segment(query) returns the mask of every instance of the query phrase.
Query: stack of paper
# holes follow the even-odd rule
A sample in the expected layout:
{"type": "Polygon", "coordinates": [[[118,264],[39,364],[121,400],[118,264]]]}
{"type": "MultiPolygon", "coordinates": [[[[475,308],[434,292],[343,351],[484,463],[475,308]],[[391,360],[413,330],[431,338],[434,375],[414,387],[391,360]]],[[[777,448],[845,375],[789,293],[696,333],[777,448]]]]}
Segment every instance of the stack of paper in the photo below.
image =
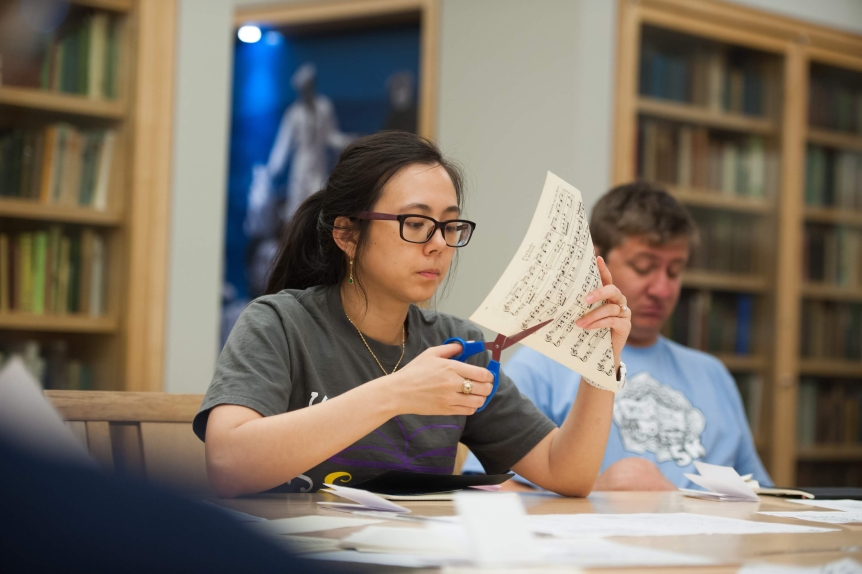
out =
{"type": "Polygon", "coordinates": [[[695,461],[695,465],[700,475],[686,473],[685,478],[708,490],[704,491],[680,488],[685,495],[693,497],[719,501],[759,502],[759,498],[741,476],[731,467],[715,465],[695,461]]]}
{"type": "Polygon", "coordinates": [[[773,512],[760,512],[760,514],[787,518],[792,518],[800,520],[830,524],[847,524],[862,523],[862,511],[848,512],[850,511],[837,511],[833,512],[821,511],[807,511],[799,512],[775,511],[773,512]]]}
{"type": "Polygon", "coordinates": [[[834,500],[816,500],[788,500],[788,502],[821,508],[824,508],[834,510],[852,512],[862,512],[862,500],[852,500],[848,499],[834,500]]]}

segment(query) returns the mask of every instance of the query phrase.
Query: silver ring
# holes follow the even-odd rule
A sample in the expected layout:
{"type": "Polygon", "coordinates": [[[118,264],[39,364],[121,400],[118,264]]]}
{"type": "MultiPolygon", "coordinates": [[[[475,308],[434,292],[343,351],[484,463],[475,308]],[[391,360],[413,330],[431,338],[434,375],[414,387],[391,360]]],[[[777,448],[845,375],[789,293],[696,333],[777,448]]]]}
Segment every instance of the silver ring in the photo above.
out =
{"type": "Polygon", "coordinates": [[[468,395],[472,393],[473,387],[473,383],[470,379],[465,379],[462,384],[461,391],[461,393],[468,395]]]}

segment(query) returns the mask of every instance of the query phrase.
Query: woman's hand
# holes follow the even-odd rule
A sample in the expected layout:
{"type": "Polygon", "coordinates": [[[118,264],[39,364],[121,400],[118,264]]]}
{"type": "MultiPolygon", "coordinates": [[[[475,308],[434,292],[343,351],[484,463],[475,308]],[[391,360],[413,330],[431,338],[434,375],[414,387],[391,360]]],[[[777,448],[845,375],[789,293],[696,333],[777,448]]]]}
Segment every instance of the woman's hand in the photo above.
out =
{"type": "Polygon", "coordinates": [[[449,359],[462,351],[461,345],[453,343],[427,349],[402,369],[379,380],[386,381],[386,392],[395,397],[397,414],[438,415],[472,415],[482,406],[486,397],[492,392],[494,376],[488,369],[449,359]],[[461,393],[465,379],[472,381],[472,391],[470,395],[461,393]]]}
{"type": "Polygon", "coordinates": [[[589,330],[607,327],[611,330],[612,343],[615,367],[619,368],[621,352],[626,342],[631,329],[631,310],[626,307],[626,298],[613,283],[611,274],[602,257],[597,257],[597,264],[603,286],[587,295],[584,302],[591,304],[600,300],[605,300],[604,304],[581,317],[576,323],[578,327],[589,330]]]}

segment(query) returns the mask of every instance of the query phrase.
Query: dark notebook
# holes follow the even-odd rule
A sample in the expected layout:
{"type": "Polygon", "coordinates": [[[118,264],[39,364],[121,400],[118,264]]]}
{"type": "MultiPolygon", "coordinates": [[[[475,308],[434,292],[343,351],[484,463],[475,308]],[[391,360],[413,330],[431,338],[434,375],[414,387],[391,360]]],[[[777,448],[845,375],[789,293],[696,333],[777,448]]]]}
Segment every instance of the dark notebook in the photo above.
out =
{"type": "Polygon", "coordinates": [[[350,485],[351,487],[365,490],[376,493],[390,495],[418,495],[452,491],[465,489],[472,486],[484,486],[501,484],[511,478],[514,474],[480,475],[449,475],[429,473],[420,473],[395,470],[390,470],[366,481],[350,485]]]}
{"type": "Polygon", "coordinates": [[[830,500],[849,499],[858,500],[862,500],[862,488],[854,487],[800,487],[799,490],[803,490],[815,496],[815,499],[830,500]]]}

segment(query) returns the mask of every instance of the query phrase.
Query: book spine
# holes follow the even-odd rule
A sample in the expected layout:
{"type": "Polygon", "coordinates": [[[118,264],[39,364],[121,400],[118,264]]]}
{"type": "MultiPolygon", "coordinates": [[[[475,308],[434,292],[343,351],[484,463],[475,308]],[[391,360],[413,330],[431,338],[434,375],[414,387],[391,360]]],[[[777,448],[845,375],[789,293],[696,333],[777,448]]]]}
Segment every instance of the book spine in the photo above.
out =
{"type": "Polygon", "coordinates": [[[33,260],[32,309],[32,313],[40,315],[45,313],[45,290],[47,250],[48,236],[46,232],[37,232],[34,234],[33,247],[33,260]]]}
{"type": "Polygon", "coordinates": [[[8,313],[10,311],[11,301],[10,293],[11,289],[10,280],[10,270],[11,266],[10,255],[9,236],[4,233],[0,233],[0,314],[8,313]]]}

